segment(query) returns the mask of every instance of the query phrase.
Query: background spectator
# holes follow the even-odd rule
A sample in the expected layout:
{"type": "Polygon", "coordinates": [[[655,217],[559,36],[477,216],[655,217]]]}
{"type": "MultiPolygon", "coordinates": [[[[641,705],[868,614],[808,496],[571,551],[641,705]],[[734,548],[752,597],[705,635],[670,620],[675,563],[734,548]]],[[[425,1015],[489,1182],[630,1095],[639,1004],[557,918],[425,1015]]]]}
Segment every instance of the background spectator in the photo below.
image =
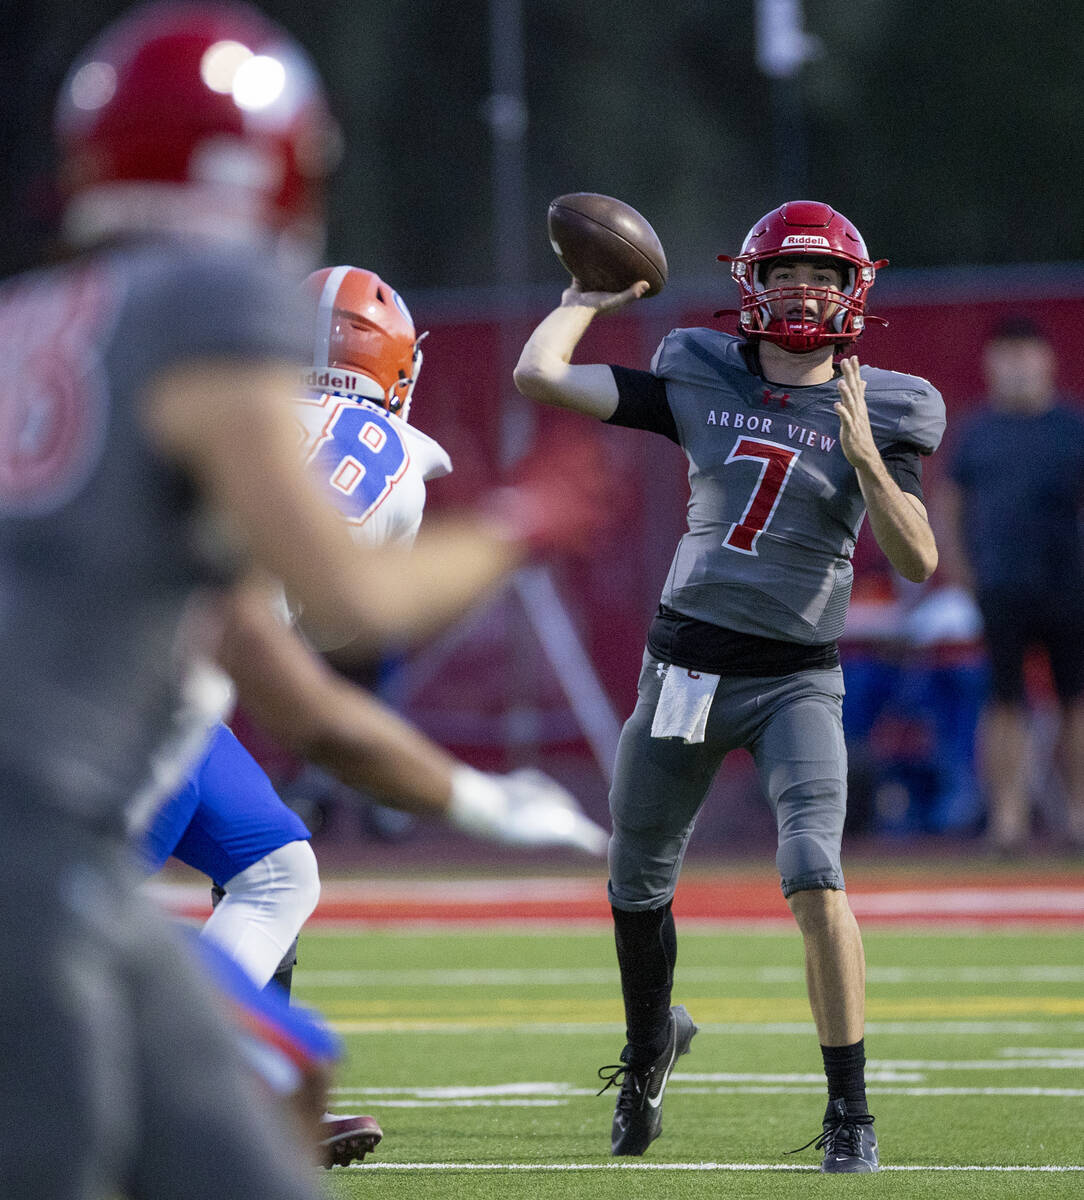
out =
{"type": "Polygon", "coordinates": [[[1011,316],[993,327],[984,346],[983,367],[987,390],[985,407],[959,431],[943,493],[947,514],[944,554],[959,580],[973,591],[982,613],[991,670],[990,690],[980,733],[980,771],[988,806],[988,837],[993,848],[1004,853],[1020,852],[1029,838],[1031,809],[1030,782],[1037,777],[1029,709],[1036,698],[1027,671],[1035,647],[1046,652],[1059,719],[1058,752],[1066,796],[1066,833],[1075,846],[1084,845],[1084,559],[1080,520],[1084,489],[1084,418],[1068,407],[1056,386],[1056,356],[1045,334],[1029,319],[1011,316]]]}

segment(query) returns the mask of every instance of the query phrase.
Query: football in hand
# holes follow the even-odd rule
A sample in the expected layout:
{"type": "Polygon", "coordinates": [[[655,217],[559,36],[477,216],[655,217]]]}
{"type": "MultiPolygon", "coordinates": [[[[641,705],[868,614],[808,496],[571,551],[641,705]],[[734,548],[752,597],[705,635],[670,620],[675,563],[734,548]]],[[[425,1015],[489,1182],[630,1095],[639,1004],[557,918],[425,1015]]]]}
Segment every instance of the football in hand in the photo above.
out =
{"type": "Polygon", "coordinates": [[[579,282],[584,291],[621,292],[641,279],[650,284],[645,296],[656,295],[667,282],[668,270],[665,252],[653,228],[643,216],[629,205],[615,198],[595,193],[582,192],[560,196],[550,203],[548,213],[548,232],[553,249],[564,266],[579,282]]]}

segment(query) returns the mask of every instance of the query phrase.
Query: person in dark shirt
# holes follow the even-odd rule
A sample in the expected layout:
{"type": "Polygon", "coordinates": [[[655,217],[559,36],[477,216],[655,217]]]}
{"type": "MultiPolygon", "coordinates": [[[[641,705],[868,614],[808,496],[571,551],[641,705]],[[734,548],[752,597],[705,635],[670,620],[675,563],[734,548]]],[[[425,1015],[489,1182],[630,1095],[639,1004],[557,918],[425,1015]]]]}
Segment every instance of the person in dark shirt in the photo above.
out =
{"type": "Polygon", "coordinates": [[[1025,663],[1030,650],[1040,647],[1048,660],[1060,716],[1060,758],[1067,798],[1067,833],[1073,845],[1084,848],[1084,542],[1081,533],[1081,507],[1084,502],[1084,415],[1068,406],[1055,386],[1056,358],[1049,340],[1031,320],[1014,317],[994,327],[984,346],[983,366],[987,387],[986,407],[961,431],[950,464],[950,478],[943,487],[950,562],[959,580],[973,591],[983,618],[992,681],[980,733],[979,760],[988,813],[988,838],[993,849],[1002,854],[1018,853],[1027,845],[1031,821],[1029,789],[1032,759],[1025,663]]]}

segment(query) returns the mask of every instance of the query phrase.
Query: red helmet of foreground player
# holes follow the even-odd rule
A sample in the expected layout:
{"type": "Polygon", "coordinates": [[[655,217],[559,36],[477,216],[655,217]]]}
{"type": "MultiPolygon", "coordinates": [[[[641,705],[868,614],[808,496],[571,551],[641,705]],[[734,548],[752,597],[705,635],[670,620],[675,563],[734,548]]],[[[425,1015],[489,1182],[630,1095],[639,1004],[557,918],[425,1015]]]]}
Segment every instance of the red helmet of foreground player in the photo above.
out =
{"type": "Polygon", "coordinates": [[[348,266],[339,266],[314,272],[304,283],[316,301],[316,329],[313,370],[304,374],[303,383],[308,387],[338,395],[371,399],[404,419],[408,419],[411,396],[423,361],[420,343],[425,334],[418,337],[408,308],[397,292],[372,271],[348,266]]]}
{"type": "Polygon", "coordinates": [[[318,245],[323,233],[323,183],[338,155],[338,135],[317,73],[298,43],[255,9],[239,2],[175,3],[165,1],[136,8],[105,29],[72,66],[58,97],[55,124],[61,158],[60,183],[65,198],[64,233],[70,242],[84,244],[119,234],[168,231],[219,238],[279,237],[296,240],[303,249],[318,245]]]}
{"type": "Polygon", "coordinates": [[[746,337],[772,340],[791,352],[806,352],[829,344],[844,345],[858,338],[867,320],[880,320],[865,315],[865,300],[878,268],[887,265],[887,260],[870,261],[862,235],[848,219],[824,203],[792,200],[762,217],[748,233],[738,256],[719,255],[719,260],[731,263],[731,274],[741,290],[740,330],[746,337]],[[843,272],[843,288],[786,285],[769,289],[765,281],[772,261],[794,259],[830,260],[843,272]]]}

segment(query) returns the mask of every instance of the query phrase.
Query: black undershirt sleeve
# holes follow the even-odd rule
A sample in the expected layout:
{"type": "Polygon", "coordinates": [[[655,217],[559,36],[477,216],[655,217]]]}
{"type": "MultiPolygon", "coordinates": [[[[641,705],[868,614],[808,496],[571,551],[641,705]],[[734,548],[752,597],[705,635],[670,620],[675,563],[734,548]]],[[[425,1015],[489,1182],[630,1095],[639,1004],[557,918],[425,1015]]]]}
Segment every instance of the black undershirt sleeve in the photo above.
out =
{"type": "MultiPolygon", "coordinates": [[[[676,424],[669,405],[664,380],[649,372],[611,364],[611,368],[618,390],[618,406],[605,423],[655,432],[680,445],[676,424]]],[[[884,447],[880,452],[889,474],[901,489],[924,502],[920,453],[912,443],[896,442],[884,447]]]]}
{"type": "Polygon", "coordinates": [[[650,372],[615,365],[611,365],[619,396],[617,409],[605,423],[656,432],[679,444],[677,427],[668,401],[665,382],[650,372]]]}
{"type": "Polygon", "coordinates": [[[890,475],[903,492],[914,495],[920,502],[924,502],[924,495],[922,483],[922,470],[920,452],[913,444],[902,442],[890,443],[879,451],[890,475]]]}

